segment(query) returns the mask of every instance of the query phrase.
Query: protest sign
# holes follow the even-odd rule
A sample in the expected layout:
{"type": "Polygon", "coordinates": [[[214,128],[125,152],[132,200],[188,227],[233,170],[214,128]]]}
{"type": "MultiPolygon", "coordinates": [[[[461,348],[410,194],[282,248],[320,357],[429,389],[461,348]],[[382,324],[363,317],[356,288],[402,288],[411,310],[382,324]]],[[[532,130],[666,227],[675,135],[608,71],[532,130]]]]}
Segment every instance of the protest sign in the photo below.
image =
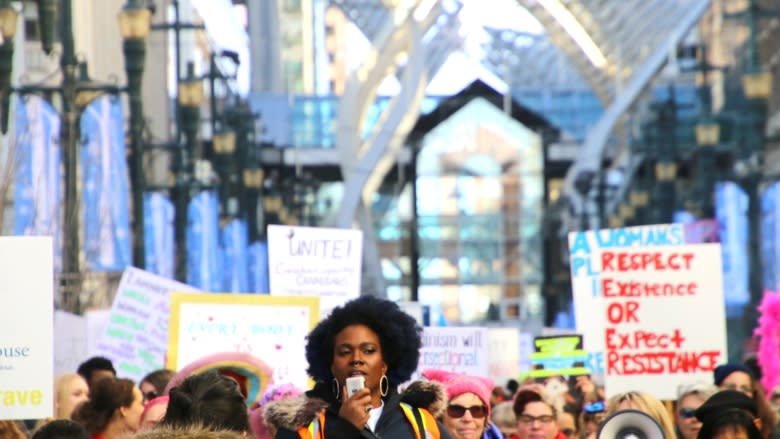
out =
{"type": "Polygon", "coordinates": [[[583,349],[582,336],[574,334],[570,335],[542,336],[534,338],[534,351],[531,355],[532,368],[529,376],[536,378],[544,378],[554,376],[571,376],[586,375],[590,372],[585,366],[588,360],[587,354],[583,349]]]}
{"type": "Polygon", "coordinates": [[[95,356],[101,355],[98,349],[98,345],[109,324],[111,309],[95,309],[86,311],[84,314],[86,329],[86,354],[84,358],[85,359],[95,356]]]}
{"type": "Polygon", "coordinates": [[[679,383],[697,380],[711,380],[712,369],[727,358],[721,255],[720,245],[716,243],[692,243],[683,225],[670,224],[571,233],[568,238],[577,331],[584,336],[585,349],[590,353],[588,368],[605,374],[605,384],[608,394],[631,390],[645,390],[662,399],[676,399],[675,389],[679,383]]]}
{"type": "Polygon", "coordinates": [[[88,358],[87,353],[87,339],[86,318],[82,316],[77,315],[60,310],[54,310],[54,330],[53,334],[54,360],[54,367],[53,372],[55,376],[65,373],[71,373],[77,370],[78,366],[88,358]]]}
{"type": "Polygon", "coordinates": [[[532,369],[531,356],[534,351],[534,342],[533,344],[534,335],[529,332],[521,332],[519,338],[519,351],[520,357],[519,368],[521,375],[527,373],[532,369]]]}
{"type": "Polygon", "coordinates": [[[496,380],[496,382],[517,378],[520,370],[520,334],[518,328],[494,328],[490,327],[488,330],[488,376],[496,380]]]}
{"type": "Polygon", "coordinates": [[[128,267],[123,274],[110,312],[106,329],[102,333],[96,347],[97,354],[111,359],[117,371],[118,376],[132,379],[137,382],[150,372],[164,367],[168,336],[168,325],[170,301],[170,295],[172,291],[184,292],[197,290],[191,286],[132,267],[128,267]]]}
{"type": "Polygon", "coordinates": [[[205,356],[225,352],[239,352],[248,353],[258,358],[273,368],[274,383],[291,383],[302,388],[308,388],[307,363],[305,356],[305,338],[318,320],[319,297],[288,297],[260,295],[196,294],[175,293],[171,297],[171,311],[167,367],[178,370],[205,356]]]}
{"type": "Polygon", "coordinates": [[[488,333],[487,328],[481,327],[424,327],[422,335],[422,345],[419,362],[418,371],[421,372],[426,369],[432,368],[473,375],[488,376],[489,371],[488,364],[488,333]]]}
{"type": "Polygon", "coordinates": [[[0,240],[0,306],[4,312],[0,322],[0,418],[7,420],[30,419],[39,419],[52,416],[53,406],[53,328],[53,242],[51,237],[32,237],[2,236],[0,240]]]}
{"type": "Polygon", "coordinates": [[[320,296],[320,316],[327,316],[333,308],[359,296],[361,292],[362,232],[358,230],[268,225],[269,274],[270,290],[271,295],[292,296],[320,296]]]}

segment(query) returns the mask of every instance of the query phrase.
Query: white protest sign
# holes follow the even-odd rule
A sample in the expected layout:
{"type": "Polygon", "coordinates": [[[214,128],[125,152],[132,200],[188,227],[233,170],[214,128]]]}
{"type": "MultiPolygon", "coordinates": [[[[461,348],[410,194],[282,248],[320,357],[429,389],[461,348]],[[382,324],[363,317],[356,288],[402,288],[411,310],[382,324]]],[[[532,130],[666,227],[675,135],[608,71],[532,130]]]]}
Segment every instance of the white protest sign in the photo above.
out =
{"type": "Polygon", "coordinates": [[[489,376],[488,357],[488,329],[483,327],[423,327],[422,344],[418,368],[418,373],[430,368],[480,376],[489,376]]]}
{"type": "Polygon", "coordinates": [[[179,292],[198,291],[191,286],[132,267],[128,267],[123,274],[111,310],[108,324],[97,344],[97,354],[111,359],[117,371],[118,376],[138,381],[150,372],[164,367],[168,336],[168,325],[170,302],[170,293],[175,291],[179,292]]]}
{"type": "Polygon", "coordinates": [[[53,413],[53,275],[53,242],[51,237],[32,237],[2,236],[0,240],[0,307],[3,311],[3,316],[0,320],[0,418],[8,420],[27,419],[39,419],[51,417],[53,413]]]}
{"type": "Polygon", "coordinates": [[[61,310],[54,310],[54,330],[53,334],[54,340],[53,344],[54,348],[54,377],[64,373],[71,373],[75,372],[80,364],[88,358],[87,353],[87,330],[85,317],[77,315],[61,310]]]}
{"type": "Polygon", "coordinates": [[[85,312],[84,316],[86,324],[86,353],[83,361],[94,356],[102,355],[99,353],[98,346],[99,342],[108,327],[111,311],[110,309],[93,309],[85,312]]]}
{"type": "Polygon", "coordinates": [[[521,332],[519,338],[519,350],[520,360],[519,369],[521,373],[530,372],[532,368],[531,356],[534,351],[534,334],[527,332],[521,332]]]}
{"type": "Polygon", "coordinates": [[[711,379],[713,368],[727,359],[721,256],[720,245],[715,243],[691,243],[683,225],[669,224],[571,233],[568,237],[577,330],[584,335],[585,350],[591,354],[588,367],[597,372],[603,371],[608,395],[631,390],[644,390],[660,399],[674,400],[678,383],[711,379]]]}
{"type": "Polygon", "coordinates": [[[518,379],[520,368],[520,333],[518,328],[491,328],[488,328],[489,376],[498,382],[504,382],[510,379],[518,379]]]}
{"type": "Polygon", "coordinates": [[[333,308],[359,296],[361,292],[362,232],[358,230],[268,225],[269,278],[270,295],[292,296],[320,296],[320,316],[327,316],[333,308]]]}
{"type": "Polygon", "coordinates": [[[178,370],[208,355],[225,352],[244,352],[258,358],[273,368],[274,383],[292,383],[301,388],[308,388],[307,362],[305,356],[305,338],[317,322],[319,317],[317,297],[277,297],[262,295],[199,294],[184,294],[176,293],[172,295],[167,367],[178,370]]]}

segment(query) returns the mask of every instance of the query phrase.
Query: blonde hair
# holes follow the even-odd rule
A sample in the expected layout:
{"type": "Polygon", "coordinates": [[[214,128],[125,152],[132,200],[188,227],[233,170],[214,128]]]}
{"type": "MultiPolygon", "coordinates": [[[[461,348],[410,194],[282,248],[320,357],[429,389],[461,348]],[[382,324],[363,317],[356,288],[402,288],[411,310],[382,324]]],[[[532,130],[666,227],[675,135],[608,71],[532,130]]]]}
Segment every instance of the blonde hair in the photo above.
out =
{"type": "Polygon", "coordinates": [[[713,384],[701,381],[695,381],[697,382],[683,383],[677,386],[677,397],[676,404],[679,405],[683,399],[690,395],[698,395],[705,401],[715,394],[719,389],[713,384]]]}
{"type": "Polygon", "coordinates": [[[26,439],[26,435],[24,433],[19,427],[16,421],[8,420],[0,421],[0,439],[26,439]]]}
{"type": "Polygon", "coordinates": [[[55,405],[54,419],[70,419],[75,407],[68,407],[68,402],[73,384],[74,380],[80,380],[86,382],[79,374],[73,373],[66,373],[56,376],[54,386],[55,395],[54,399],[55,405]]]}
{"type": "Polygon", "coordinates": [[[627,403],[632,408],[642,412],[648,415],[658,422],[663,431],[666,438],[676,438],[674,424],[666,408],[661,401],[649,394],[639,391],[631,391],[623,393],[617,394],[609,399],[607,406],[606,417],[614,413],[621,410],[617,407],[622,403],[627,403]]]}
{"type": "Polygon", "coordinates": [[[513,409],[513,401],[504,401],[494,406],[492,413],[491,419],[496,426],[503,427],[513,428],[517,426],[516,416],[513,409]]]}

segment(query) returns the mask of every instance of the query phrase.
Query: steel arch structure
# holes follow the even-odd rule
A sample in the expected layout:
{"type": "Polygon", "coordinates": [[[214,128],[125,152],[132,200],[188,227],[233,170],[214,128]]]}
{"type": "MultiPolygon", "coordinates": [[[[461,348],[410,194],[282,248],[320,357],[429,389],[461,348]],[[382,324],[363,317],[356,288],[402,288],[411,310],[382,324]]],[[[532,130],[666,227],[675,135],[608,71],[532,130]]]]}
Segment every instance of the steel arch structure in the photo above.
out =
{"type": "MultiPolygon", "coordinates": [[[[598,172],[610,134],[616,129],[618,122],[666,62],[671,53],[695,25],[710,5],[711,0],[516,0],[543,25],[546,34],[534,36],[515,31],[487,29],[492,41],[486,45],[487,53],[504,53],[499,57],[487,55],[481,62],[500,77],[506,76],[507,56],[511,58],[509,74],[514,82],[529,87],[555,87],[565,83],[590,87],[605,107],[603,115],[587,135],[575,162],[567,172],[564,193],[577,210],[585,209],[586,200],[573,188],[576,178],[589,172],[598,172]],[[549,74],[550,66],[556,66],[556,75],[549,74]]],[[[342,99],[339,114],[352,114],[352,120],[339,116],[339,145],[345,184],[345,200],[339,214],[339,227],[351,227],[356,218],[365,232],[367,259],[378,258],[369,216],[362,200],[373,194],[388,168],[376,164],[394,157],[400,149],[399,139],[404,130],[392,132],[390,127],[362,142],[357,129],[363,120],[367,106],[373,101],[378,81],[354,76],[346,84],[355,96],[342,99]]],[[[402,91],[399,97],[414,102],[415,93],[424,88],[449,55],[462,44],[458,15],[460,0],[430,0],[442,18],[428,17],[425,25],[416,30],[423,36],[418,46],[406,37],[407,47],[400,44],[389,50],[384,45],[397,22],[397,10],[390,10],[375,0],[331,0],[329,4],[340,8],[374,44],[374,49],[383,58],[391,57],[406,49],[410,54],[407,66],[397,70],[404,87],[417,87],[412,91],[402,91]],[[412,50],[421,51],[424,68],[413,64],[412,50]],[[414,80],[407,75],[410,71],[427,73],[424,80],[414,80]]],[[[413,110],[400,119],[388,112],[381,121],[395,120],[395,127],[402,127],[413,110]]],[[[381,273],[372,273],[376,279],[375,290],[382,291],[381,273]]],[[[416,7],[429,0],[413,1],[416,7]]]]}

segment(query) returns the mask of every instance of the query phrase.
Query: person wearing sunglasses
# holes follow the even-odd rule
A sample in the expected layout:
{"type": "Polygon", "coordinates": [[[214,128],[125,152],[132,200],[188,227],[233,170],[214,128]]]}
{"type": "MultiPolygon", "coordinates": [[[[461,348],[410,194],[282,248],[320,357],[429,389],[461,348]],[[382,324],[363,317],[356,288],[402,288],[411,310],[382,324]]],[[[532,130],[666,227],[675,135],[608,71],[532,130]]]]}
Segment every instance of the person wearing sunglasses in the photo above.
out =
{"type": "Polygon", "coordinates": [[[144,398],[144,404],[145,404],[154,399],[165,394],[166,387],[171,379],[174,375],[175,371],[168,369],[159,369],[149,373],[140,380],[139,387],[144,398]]]}
{"type": "Polygon", "coordinates": [[[678,385],[675,415],[675,421],[678,437],[680,439],[696,439],[696,438],[703,424],[696,417],[696,410],[704,404],[704,402],[718,390],[714,385],[702,382],[694,382],[678,385]]]}
{"type": "Polygon", "coordinates": [[[499,431],[494,432],[489,423],[490,411],[491,390],[494,385],[493,380],[485,377],[472,376],[436,369],[427,369],[421,373],[425,378],[443,384],[448,397],[448,404],[444,413],[441,418],[444,427],[449,432],[453,439],[477,439],[485,437],[502,437],[499,431]]]}
{"type": "Polygon", "coordinates": [[[585,439],[595,439],[599,426],[605,417],[606,405],[605,401],[599,400],[583,405],[581,413],[579,418],[582,432],[582,437],[585,439]]]}
{"type": "Polygon", "coordinates": [[[520,439],[566,439],[560,431],[557,422],[557,410],[551,400],[541,393],[531,390],[521,390],[515,395],[514,410],[517,419],[518,435],[520,439]]]}

